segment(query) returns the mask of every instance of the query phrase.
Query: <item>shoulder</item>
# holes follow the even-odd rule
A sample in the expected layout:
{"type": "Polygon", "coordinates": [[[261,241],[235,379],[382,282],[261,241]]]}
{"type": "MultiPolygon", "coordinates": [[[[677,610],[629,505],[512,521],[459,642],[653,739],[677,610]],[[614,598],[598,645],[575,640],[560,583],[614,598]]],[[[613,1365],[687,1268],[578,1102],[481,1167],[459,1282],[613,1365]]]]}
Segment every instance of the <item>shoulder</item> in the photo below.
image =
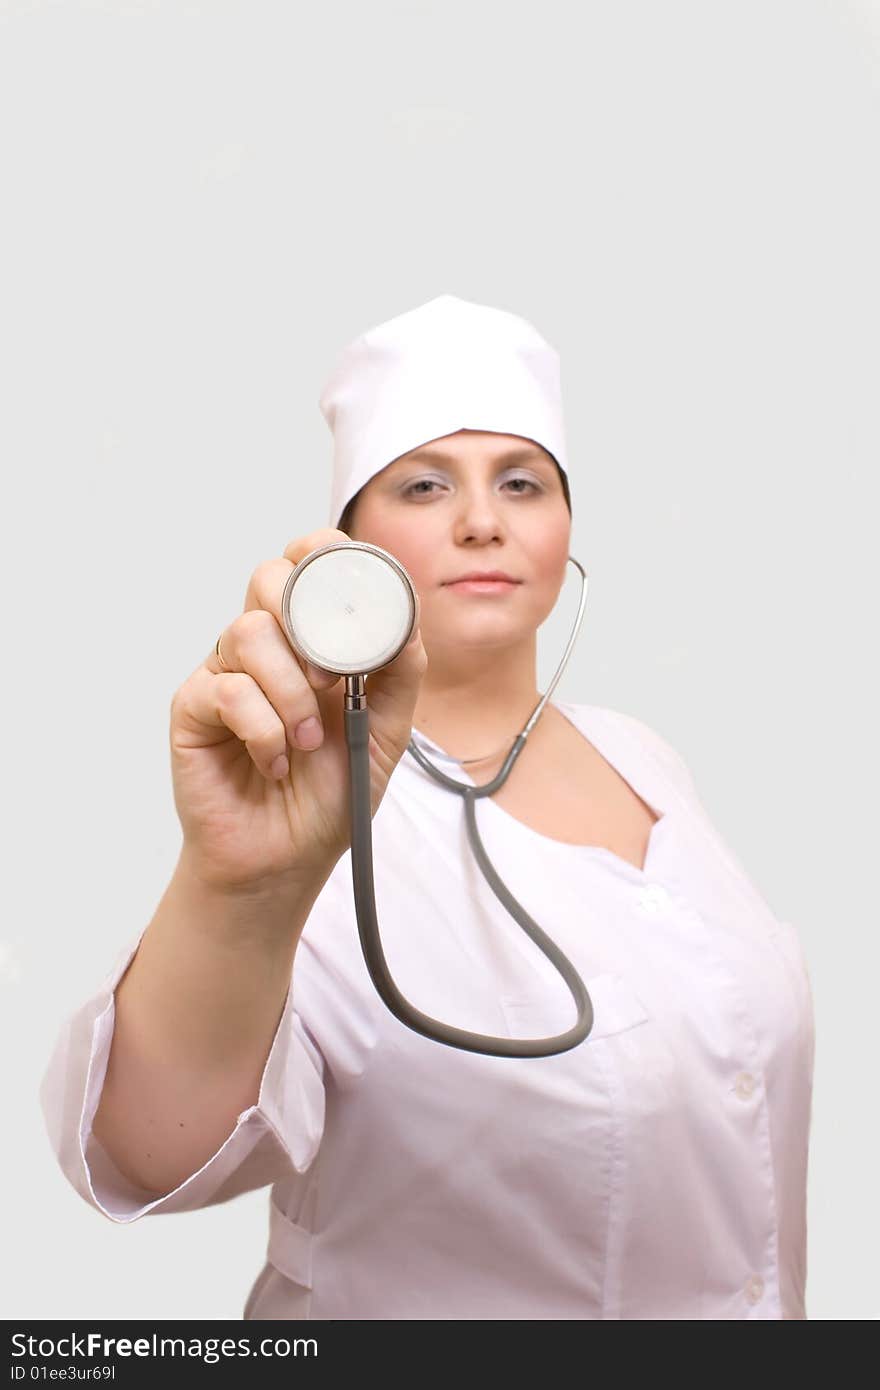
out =
{"type": "Polygon", "coordinates": [[[652,725],[632,714],[615,708],[580,702],[555,701],[558,705],[587,731],[591,722],[600,723],[610,732],[615,731],[628,742],[637,745],[642,753],[657,763],[665,776],[690,800],[698,799],[697,787],[689,764],[670,740],[652,725]]]}

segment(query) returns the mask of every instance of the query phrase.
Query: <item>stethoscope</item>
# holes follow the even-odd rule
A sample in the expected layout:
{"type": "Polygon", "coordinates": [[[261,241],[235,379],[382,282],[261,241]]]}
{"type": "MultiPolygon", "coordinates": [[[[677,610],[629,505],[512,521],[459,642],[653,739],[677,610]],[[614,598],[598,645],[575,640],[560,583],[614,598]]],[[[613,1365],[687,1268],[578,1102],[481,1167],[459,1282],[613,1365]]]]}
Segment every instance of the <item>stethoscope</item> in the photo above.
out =
{"type": "Polygon", "coordinates": [[[522,907],[497,874],[479,835],[475,810],[476,799],[495,793],[504,783],[567,665],[584,617],[588,576],[574,556],[567,557],[581,573],[581,593],[577,616],[563,656],[547,690],[512,745],[497,776],[480,787],[455,780],[435,766],[410,737],[407,751],[437,782],[464,797],[468,837],[480,869],[499,901],[563,976],[579,1010],[576,1023],[565,1033],[543,1038],[513,1039],[473,1033],[432,1018],[408,1002],[392,979],[381,944],[376,909],[373,874],[369,726],[365,676],[396,659],[412,635],[418,611],[415,586],[403,564],[388,551],[367,542],[344,541],[318,548],[305,557],[288,576],[280,605],[285,632],[295,652],[319,668],[345,678],[344,726],[349,758],[352,873],[357,924],[364,959],[375,988],[390,1011],[409,1028],[433,1040],[459,1049],[495,1056],[540,1057],[567,1051],[585,1040],[593,1025],[593,1006],[586,986],[568,958],[522,907]]]}

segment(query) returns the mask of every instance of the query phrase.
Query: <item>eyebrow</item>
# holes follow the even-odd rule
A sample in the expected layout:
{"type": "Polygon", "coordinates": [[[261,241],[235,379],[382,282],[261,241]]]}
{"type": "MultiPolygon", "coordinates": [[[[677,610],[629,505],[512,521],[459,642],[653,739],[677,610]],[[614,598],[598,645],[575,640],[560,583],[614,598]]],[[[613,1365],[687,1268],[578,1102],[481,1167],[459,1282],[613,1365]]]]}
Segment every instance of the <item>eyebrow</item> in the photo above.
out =
{"type": "MultiPolygon", "coordinates": [[[[540,460],[548,464],[553,461],[533,446],[527,446],[522,448],[510,451],[496,459],[496,463],[509,466],[518,463],[540,460]]],[[[422,461],[448,464],[456,462],[456,458],[445,451],[425,447],[412,451],[408,461],[422,461]]]]}

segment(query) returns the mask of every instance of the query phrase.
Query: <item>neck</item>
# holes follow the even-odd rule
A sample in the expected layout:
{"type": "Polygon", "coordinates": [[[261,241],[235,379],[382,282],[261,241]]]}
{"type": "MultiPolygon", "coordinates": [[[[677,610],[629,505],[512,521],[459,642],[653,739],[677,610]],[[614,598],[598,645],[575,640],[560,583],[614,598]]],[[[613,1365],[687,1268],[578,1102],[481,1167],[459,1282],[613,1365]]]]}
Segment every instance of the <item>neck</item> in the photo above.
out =
{"type": "Polygon", "coordinates": [[[529,653],[520,650],[506,652],[478,650],[464,653],[467,675],[463,672],[460,650],[447,660],[433,650],[429,651],[429,665],[423,678],[413,718],[414,729],[432,740],[451,755],[464,760],[493,758],[499,749],[510,745],[542,697],[536,685],[534,640],[529,653]]]}

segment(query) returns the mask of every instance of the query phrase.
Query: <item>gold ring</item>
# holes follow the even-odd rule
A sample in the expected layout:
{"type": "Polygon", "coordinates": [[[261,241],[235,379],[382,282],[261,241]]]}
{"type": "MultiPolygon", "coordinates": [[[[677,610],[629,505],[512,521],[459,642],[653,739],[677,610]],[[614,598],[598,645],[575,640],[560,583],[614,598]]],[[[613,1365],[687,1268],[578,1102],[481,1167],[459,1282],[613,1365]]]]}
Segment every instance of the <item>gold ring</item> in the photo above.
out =
{"type": "Polygon", "coordinates": [[[230,670],[222,655],[220,644],[222,633],[221,633],[216,642],[215,647],[215,651],[221,666],[222,670],[230,670]]]}

